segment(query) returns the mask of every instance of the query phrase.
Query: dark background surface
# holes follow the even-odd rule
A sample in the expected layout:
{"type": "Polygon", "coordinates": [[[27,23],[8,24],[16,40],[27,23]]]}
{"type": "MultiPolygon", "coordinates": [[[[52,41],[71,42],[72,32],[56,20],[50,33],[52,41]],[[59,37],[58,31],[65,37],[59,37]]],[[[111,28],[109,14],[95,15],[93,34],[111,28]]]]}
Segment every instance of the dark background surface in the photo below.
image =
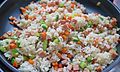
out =
{"type": "MultiPolygon", "coordinates": [[[[12,72],[3,64],[2,63],[0,60],[0,72],[2,72],[1,69],[5,72],[12,72]]],[[[3,1],[5,0],[0,0],[0,5],[3,1]]],[[[119,2],[120,4],[120,0],[118,0],[119,2]]],[[[110,0],[112,1],[114,0],[110,0]]],[[[120,7],[119,6],[119,8],[120,8],[120,7]]]]}

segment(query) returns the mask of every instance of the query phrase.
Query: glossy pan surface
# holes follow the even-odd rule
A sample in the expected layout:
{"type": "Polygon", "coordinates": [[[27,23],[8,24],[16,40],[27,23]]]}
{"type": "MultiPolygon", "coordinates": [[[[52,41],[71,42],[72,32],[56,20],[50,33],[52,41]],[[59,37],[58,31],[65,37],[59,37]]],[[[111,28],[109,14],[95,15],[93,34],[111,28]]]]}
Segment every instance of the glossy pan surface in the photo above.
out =
{"type": "MultiPolygon", "coordinates": [[[[17,17],[15,18],[19,18],[20,11],[19,9],[22,5],[23,7],[27,5],[32,1],[34,0],[5,0],[0,6],[0,36],[4,34],[4,33],[8,31],[12,31],[14,27],[13,26],[9,24],[9,20],[8,19],[11,15],[17,17]]],[[[99,13],[105,16],[109,16],[114,17],[118,20],[118,27],[120,27],[120,12],[116,6],[109,1],[107,0],[77,0],[75,1],[79,2],[84,5],[87,9],[86,11],[89,13],[94,12],[95,12],[99,13]],[[99,2],[101,2],[100,6],[95,5],[99,2]]],[[[0,61],[6,65],[11,71],[15,72],[19,72],[18,70],[11,65],[9,61],[6,60],[6,59],[0,51],[0,61]]],[[[108,72],[110,70],[119,63],[120,63],[120,57],[119,55],[113,63],[107,66],[108,67],[104,69],[103,72],[108,72]]],[[[119,51],[117,51],[120,56],[120,46],[119,44],[117,47],[117,50],[119,51]]],[[[120,35],[120,32],[118,32],[119,33],[120,35]]]]}

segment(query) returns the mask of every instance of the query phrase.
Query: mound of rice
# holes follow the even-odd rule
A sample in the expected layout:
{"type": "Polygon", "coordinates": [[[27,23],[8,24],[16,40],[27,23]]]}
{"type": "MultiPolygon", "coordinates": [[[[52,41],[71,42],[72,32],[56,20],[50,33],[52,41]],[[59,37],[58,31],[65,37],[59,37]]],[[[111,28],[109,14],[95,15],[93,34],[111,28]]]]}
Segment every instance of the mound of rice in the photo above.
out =
{"type": "Polygon", "coordinates": [[[20,19],[16,19],[16,18],[12,16],[9,18],[11,22],[10,23],[10,24],[18,26],[20,29],[15,28],[14,31],[5,33],[4,35],[0,37],[0,51],[3,52],[6,58],[11,61],[11,64],[15,67],[21,72],[102,72],[104,68],[108,65],[112,63],[117,56],[118,55],[116,51],[116,46],[120,41],[119,36],[120,38],[120,35],[116,32],[120,29],[116,27],[118,21],[114,18],[109,17],[106,17],[98,13],[90,13],[86,14],[85,10],[86,10],[84,6],[80,4],[73,0],[42,0],[35,2],[31,2],[28,6],[19,8],[21,9],[22,14],[20,14],[20,19]]]}

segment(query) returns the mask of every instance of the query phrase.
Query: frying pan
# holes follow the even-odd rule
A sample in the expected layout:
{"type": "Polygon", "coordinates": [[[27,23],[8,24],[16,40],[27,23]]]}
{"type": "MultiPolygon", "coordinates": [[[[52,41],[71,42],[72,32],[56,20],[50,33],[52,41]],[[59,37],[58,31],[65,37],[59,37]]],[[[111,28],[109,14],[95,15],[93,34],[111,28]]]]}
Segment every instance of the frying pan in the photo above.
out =
{"type": "MultiPolygon", "coordinates": [[[[34,0],[31,0],[5,0],[0,6],[0,36],[4,34],[4,33],[8,31],[12,31],[14,27],[13,26],[9,24],[9,20],[8,19],[11,15],[14,16],[19,19],[20,10],[19,9],[22,5],[23,7],[30,3],[32,1],[34,0]]],[[[88,13],[95,12],[99,13],[105,16],[109,16],[114,17],[118,20],[118,27],[120,27],[120,12],[117,7],[108,0],[76,0],[76,1],[81,3],[82,4],[87,8],[86,12],[88,13]],[[102,3],[98,6],[95,5],[99,2],[100,2],[102,3]]],[[[7,61],[5,57],[4,58],[3,53],[0,52],[0,61],[8,67],[11,71],[15,72],[19,72],[18,70],[11,65],[9,61],[7,61]]],[[[115,66],[119,63],[120,63],[120,57],[119,55],[113,63],[107,66],[103,71],[103,72],[107,72],[109,71],[115,66]]],[[[117,51],[120,56],[120,52],[120,51],[119,47],[120,49],[120,44],[118,44],[117,47],[117,51]]],[[[120,35],[120,32],[118,32],[119,33],[120,35]]],[[[33,1],[37,1],[35,0],[33,1]]]]}

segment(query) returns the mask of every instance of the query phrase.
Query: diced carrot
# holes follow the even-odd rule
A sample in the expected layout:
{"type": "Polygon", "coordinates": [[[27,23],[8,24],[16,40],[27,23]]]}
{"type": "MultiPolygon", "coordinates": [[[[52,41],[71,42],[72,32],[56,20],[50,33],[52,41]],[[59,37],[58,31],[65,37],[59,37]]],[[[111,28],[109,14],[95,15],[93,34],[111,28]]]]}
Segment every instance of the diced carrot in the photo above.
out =
{"type": "Polygon", "coordinates": [[[74,8],[75,6],[75,4],[73,3],[71,3],[71,8],[74,8]]]}
{"type": "Polygon", "coordinates": [[[72,17],[70,16],[69,15],[68,20],[72,20],[72,17]]]}
{"type": "Polygon", "coordinates": [[[102,66],[98,66],[96,69],[97,72],[102,72],[102,66]]]}
{"type": "Polygon", "coordinates": [[[10,46],[10,49],[14,49],[18,46],[14,43],[12,43],[8,46],[10,46]]]}
{"type": "Polygon", "coordinates": [[[109,49],[109,54],[110,52],[111,56],[113,59],[116,58],[117,54],[118,55],[116,51],[112,49],[110,51],[109,49]]]}
{"type": "Polygon", "coordinates": [[[67,57],[71,59],[73,56],[69,53],[68,52],[67,57]]]}
{"type": "Polygon", "coordinates": [[[80,45],[82,43],[79,41],[76,43],[80,45]]]}
{"type": "Polygon", "coordinates": [[[20,9],[22,12],[23,13],[27,12],[26,11],[26,8],[20,7],[20,9]]]}
{"type": "Polygon", "coordinates": [[[96,46],[98,44],[99,40],[99,38],[96,38],[94,41],[94,45],[96,46]]]}
{"type": "Polygon", "coordinates": [[[54,66],[58,66],[58,62],[54,62],[53,61],[52,66],[56,67],[54,66]]]}
{"type": "Polygon", "coordinates": [[[33,18],[33,16],[28,15],[28,19],[32,20],[33,18]]]}
{"type": "Polygon", "coordinates": [[[63,19],[66,20],[66,16],[64,16],[63,19]]]}
{"type": "Polygon", "coordinates": [[[65,47],[63,48],[62,48],[61,52],[63,53],[67,53],[67,48],[65,47]]]}
{"type": "Polygon", "coordinates": [[[46,32],[42,32],[41,35],[42,36],[42,40],[45,40],[46,38],[46,32]]]}
{"type": "Polygon", "coordinates": [[[18,67],[18,65],[17,61],[14,61],[13,64],[14,67],[18,67]]]}
{"type": "Polygon", "coordinates": [[[58,66],[56,66],[53,68],[57,71],[58,70],[58,66]]]}
{"type": "Polygon", "coordinates": [[[62,35],[62,38],[65,40],[67,40],[67,36],[66,35],[62,35]]]}
{"type": "Polygon", "coordinates": [[[59,68],[63,68],[61,67],[64,65],[60,64],[58,66],[59,68]]]}
{"type": "Polygon", "coordinates": [[[64,33],[67,37],[70,33],[70,32],[66,30],[64,33]]]}
{"type": "Polygon", "coordinates": [[[77,44],[81,45],[82,47],[86,46],[80,41],[78,41],[77,44]]]}
{"type": "Polygon", "coordinates": [[[40,5],[44,8],[46,8],[47,5],[44,3],[43,3],[40,5]]]}
{"type": "Polygon", "coordinates": [[[30,59],[28,61],[30,64],[34,64],[34,61],[31,59],[30,59]]]}
{"type": "Polygon", "coordinates": [[[67,24],[67,27],[71,29],[72,30],[74,30],[73,26],[71,24],[67,24]]]}
{"type": "Polygon", "coordinates": [[[57,55],[61,60],[62,56],[61,53],[57,53],[57,55]]]}

